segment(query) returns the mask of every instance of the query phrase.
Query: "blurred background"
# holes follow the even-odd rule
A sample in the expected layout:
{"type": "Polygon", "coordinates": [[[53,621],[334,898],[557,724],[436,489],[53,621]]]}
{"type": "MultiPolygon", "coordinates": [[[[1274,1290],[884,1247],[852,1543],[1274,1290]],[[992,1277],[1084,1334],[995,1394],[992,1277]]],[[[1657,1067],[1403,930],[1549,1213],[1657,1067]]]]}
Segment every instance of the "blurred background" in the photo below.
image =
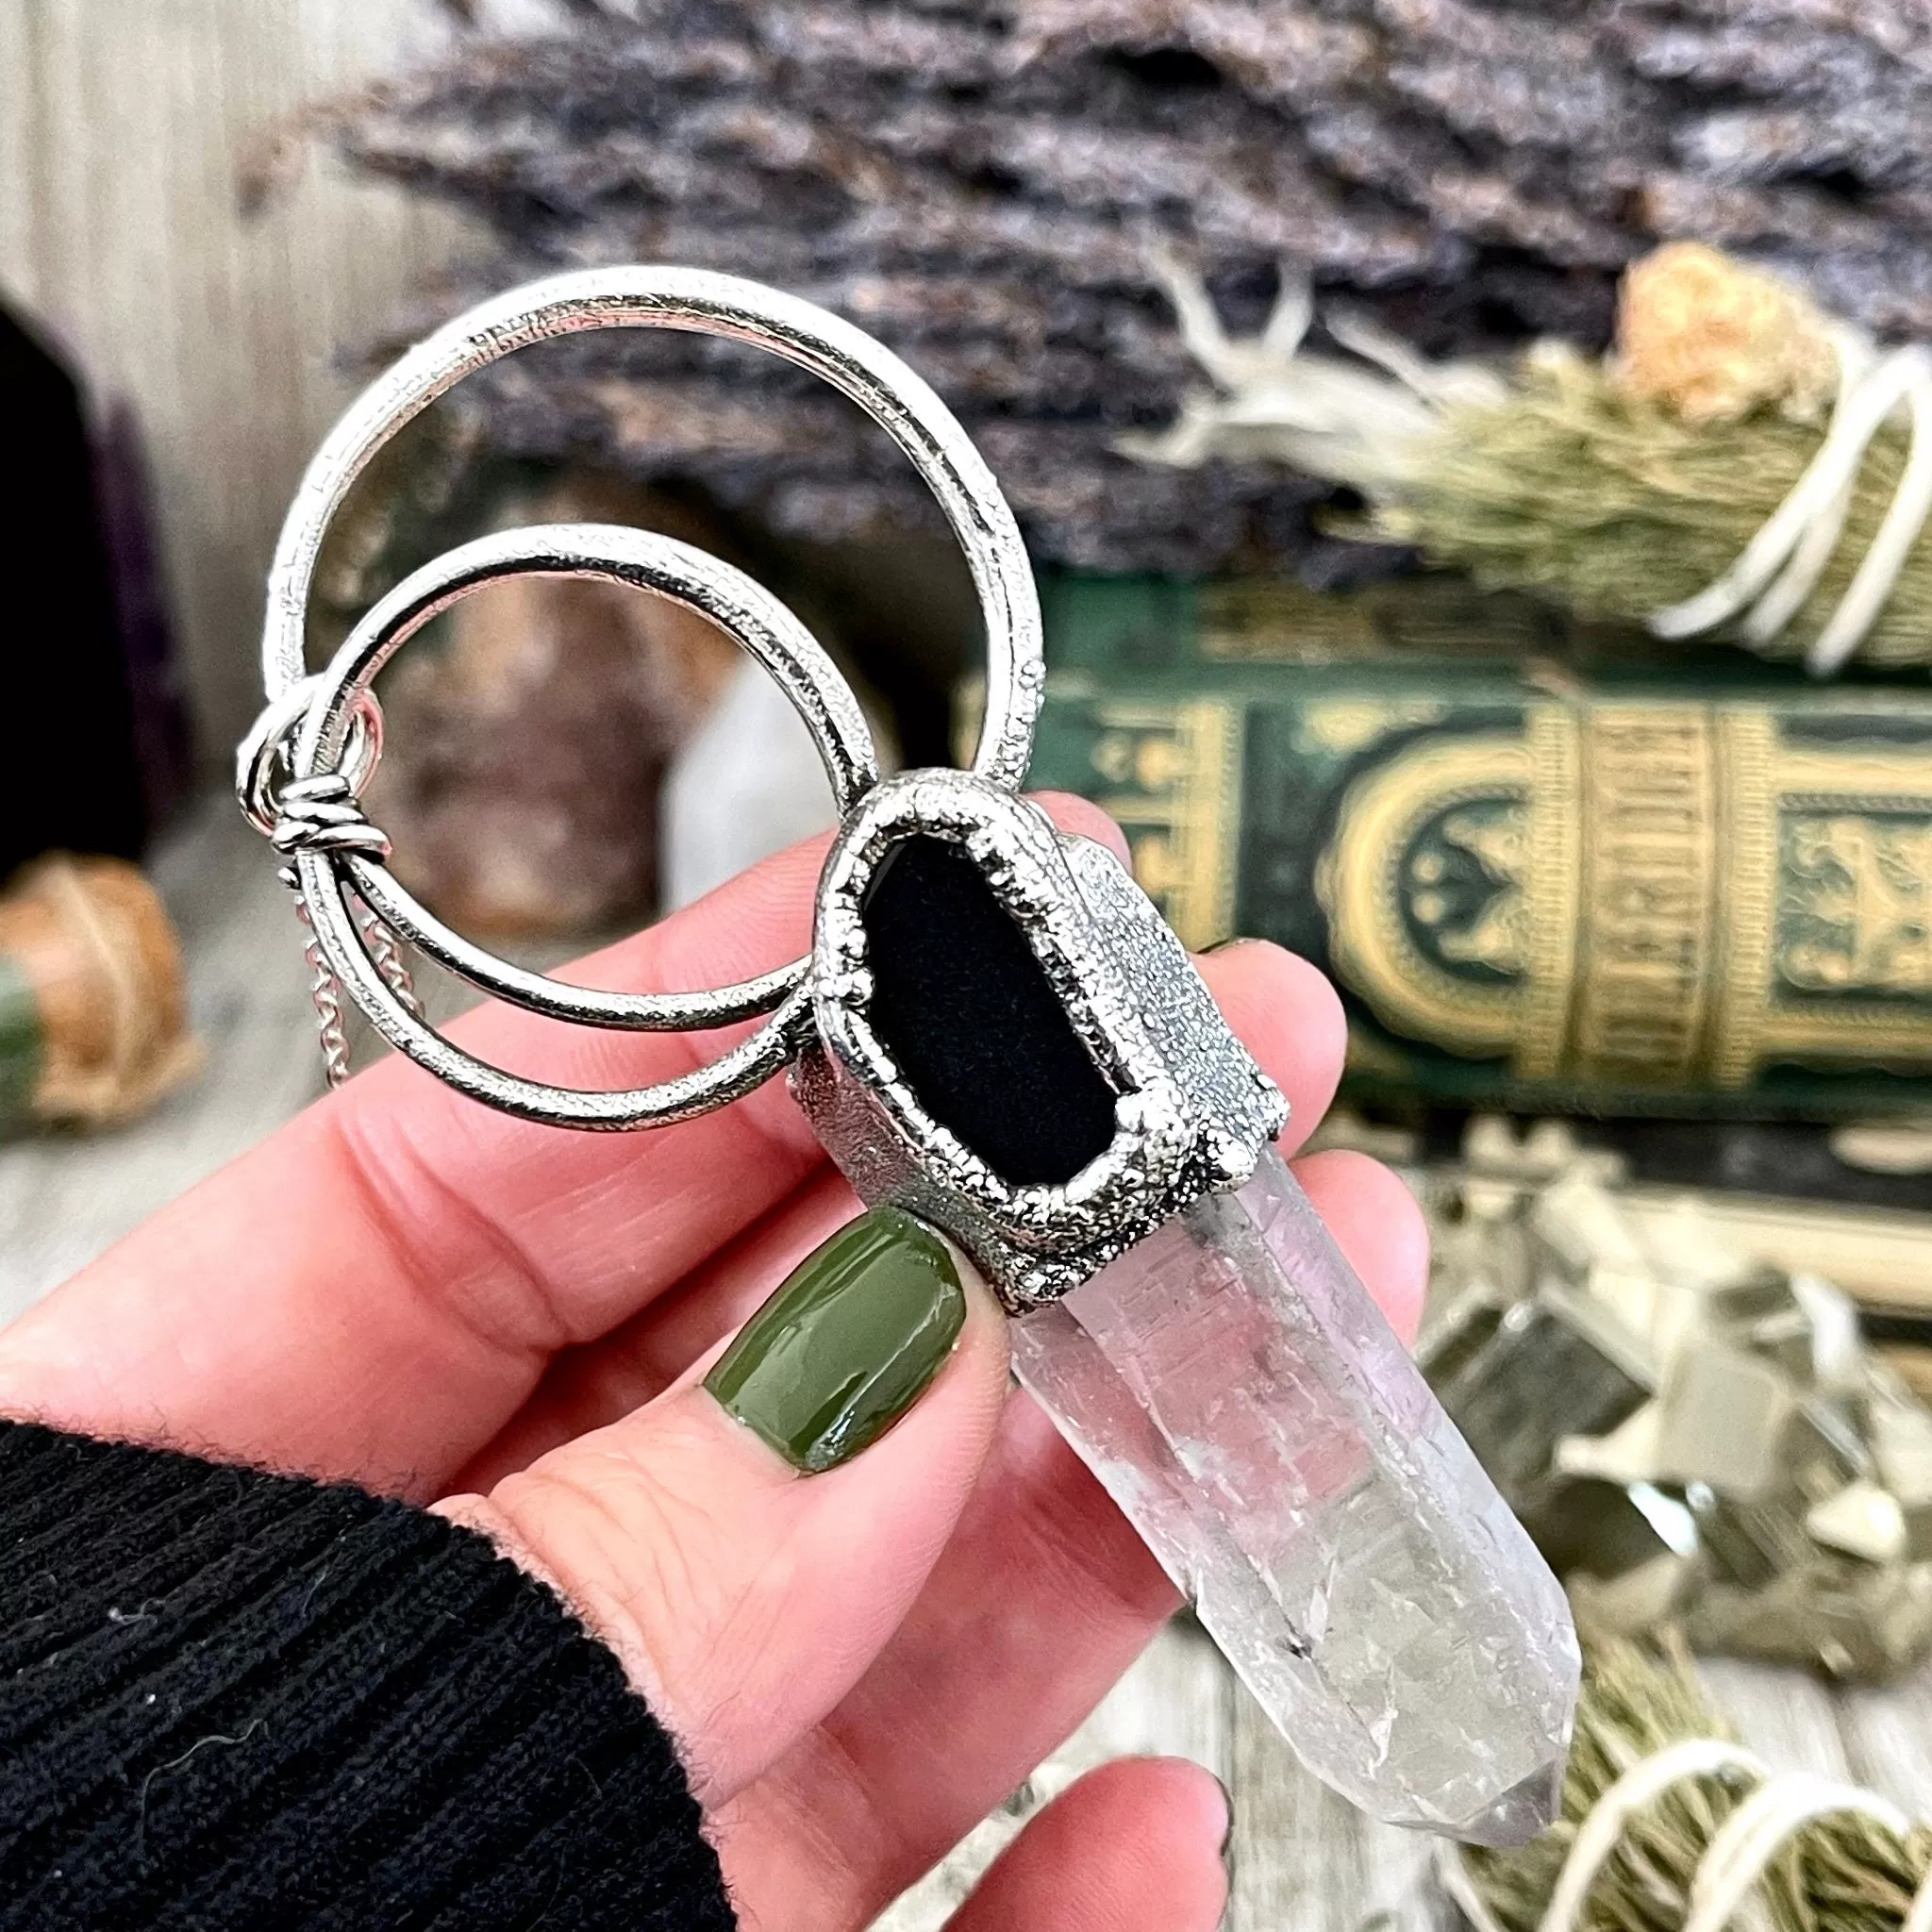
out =
{"type": "MultiPolygon", "coordinates": [[[[1349,1007],[1349,1076],[1320,1141],[1374,1151],[1409,1175],[1437,1236],[1424,1360],[1441,1394],[1604,1636],[1689,1642],[1707,1688],[1772,1758],[1865,1780],[1917,1813],[1932,1793],[1932,29],[1908,13],[1762,0],[1161,0],[257,1],[0,0],[0,382],[16,484],[0,532],[15,741],[0,779],[0,1315],[9,1314],[321,1091],[309,969],[273,859],[233,808],[231,749],[258,712],[263,574],[302,466],[358,388],[411,341],[479,297],[558,269],[655,258],[756,275],[830,306],[898,348],[960,414],[1009,494],[1041,575],[1051,675],[1031,779],[1097,797],[1125,827],[1138,876],[1191,946],[1257,933],[1318,959],[1349,1007]]],[[[714,342],[628,333],[527,351],[460,388],[386,451],[332,528],[309,623],[315,662],[387,588],[457,541],[522,522],[593,519],[662,528],[747,567],[800,610],[858,689],[890,762],[944,762],[972,741],[978,635],[965,572],[907,465],[853,409],[784,366],[714,342]]],[[[410,889],[467,933],[545,968],[691,897],[831,817],[809,741],[774,690],[704,622],[602,589],[550,582],[494,587],[411,642],[381,682],[389,743],[367,801],[410,889]]],[[[893,1921],[926,1924],[1033,1804],[1110,1750],[1185,1749],[1237,1783],[1236,1925],[1426,1918],[1427,1864],[1307,1786],[1208,1648],[1178,1627],[1089,1729],[893,1921]]],[[[1536,1924],[1536,1888],[1477,1871],[1498,1924],[1536,1924]]],[[[1878,1890],[1902,1919],[1919,1853],[1905,1849],[1878,1890]]],[[[467,995],[425,971],[435,1015],[467,995]]]]}

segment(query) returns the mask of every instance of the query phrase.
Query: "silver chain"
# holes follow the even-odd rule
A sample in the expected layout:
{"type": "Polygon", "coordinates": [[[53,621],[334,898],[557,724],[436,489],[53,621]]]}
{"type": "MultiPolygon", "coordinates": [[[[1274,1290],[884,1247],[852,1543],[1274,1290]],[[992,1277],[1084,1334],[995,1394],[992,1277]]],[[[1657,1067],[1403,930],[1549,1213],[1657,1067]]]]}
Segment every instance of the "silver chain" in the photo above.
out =
{"type": "Polygon", "coordinates": [[[283,882],[291,887],[296,912],[304,930],[304,956],[311,974],[309,991],[317,1019],[319,1040],[325,1061],[326,1084],[332,1089],[342,1085],[351,1073],[350,1053],[344,1023],[342,990],[317,940],[309,909],[291,867],[282,872],[283,882]]]}
{"type": "Polygon", "coordinates": [[[413,1018],[420,1020],[425,1017],[423,1005],[414,986],[413,976],[403,943],[375,910],[363,905],[358,911],[358,922],[367,942],[372,959],[381,976],[413,1018]]]}
{"type": "MultiPolygon", "coordinates": [[[[304,930],[304,957],[311,972],[309,993],[315,1011],[327,1084],[332,1089],[342,1085],[353,1070],[346,1026],[346,1002],[341,981],[329,964],[315,933],[314,923],[293,866],[283,868],[279,875],[291,893],[295,909],[304,930]]],[[[404,946],[385,922],[368,906],[358,903],[354,914],[373,963],[403,1008],[420,1022],[425,1015],[404,946]]]]}
{"type": "MultiPolygon", "coordinates": [[[[342,771],[327,772],[309,778],[277,782],[275,772],[291,769],[291,741],[300,715],[291,712],[279,736],[264,735],[254,750],[248,791],[252,816],[268,821],[272,845],[291,860],[303,852],[357,854],[384,862],[391,854],[391,841],[365,815],[357,793],[357,779],[342,771]]],[[[344,989],[321,942],[296,865],[284,865],[279,876],[291,892],[304,931],[304,953],[311,973],[310,988],[328,1087],[341,1086],[352,1071],[344,989]]],[[[419,1021],[425,1014],[402,942],[379,914],[358,896],[352,903],[352,915],[373,965],[406,1011],[419,1021]]],[[[365,712],[367,736],[379,742],[379,719],[371,698],[365,712]]],[[[356,759],[358,775],[366,777],[372,758],[356,759]]]]}

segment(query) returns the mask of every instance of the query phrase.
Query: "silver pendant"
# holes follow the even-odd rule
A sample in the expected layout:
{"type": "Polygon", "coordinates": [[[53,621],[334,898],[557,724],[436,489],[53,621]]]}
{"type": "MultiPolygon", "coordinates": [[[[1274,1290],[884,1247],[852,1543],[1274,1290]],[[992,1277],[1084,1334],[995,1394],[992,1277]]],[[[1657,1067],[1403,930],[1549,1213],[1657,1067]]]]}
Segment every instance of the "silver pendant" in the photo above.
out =
{"type": "Polygon", "coordinates": [[[1062,832],[1019,793],[1043,681],[1039,605],[1020,534],[989,470],[936,394],[897,358],[835,316],[769,289],[711,273],[641,267],[572,274],[508,292],[440,329],[359,398],[313,458],[285,524],[272,574],[263,651],[268,705],[237,757],[243,808],[282,854],[306,923],[331,1079],[347,1071],[340,1006],[346,994],[393,1045],[459,1091],[508,1113],[562,1126],[617,1130],[672,1124],[729,1102],[782,1070],[829,1153],[866,1203],[892,1201],[942,1228],[973,1255],[1012,1315],[1014,1369],[1143,1536],[1309,1769],[1377,1817],[1494,1844],[1522,1840],[1554,1816],[1577,1681],[1577,1650],[1562,1592],[1330,1240],[1273,1146],[1287,1105],[1225,1025],[1181,946],[1111,852],[1062,832]],[[446,927],[388,871],[388,843],[358,805],[382,747],[373,678],[425,622],[485,583],[530,572],[604,578],[675,600],[716,622],[771,672],[814,734],[842,818],[820,884],[812,954],[746,981],[697,994],[597,992],[510,966],[446,927]],[[889,430],[932,489],[964,549],[985,618],[989,671],[983,728],[971,771],[918,771],[883,783],[858,703],[824,650],[784,606],[720,559],[655,533],[590,524],[523,528],[459,546],[416,572],[367,613],[325,671],[306,671],[305,617],[322,536],[356,477],[394,431],[468,373],[524,344],[584,329],[662,326],[729,337],[782,355],[838,387],[889,430]],[[619,1029],[688,1031],[767,1016],[738,1046],[681,1079],[597,1093],[528,1081],[475,1058],[429,1027],[409,986],[403,941],[489,994],[556,1020],[619,1029]],[[920,921],[945,905],[967,922],[941,968],[1008,986],[1030,1028],[974,1042],[975,1091],[905,1016],[933,991],[920,921]],[[1053,1114],[1034,1145],[989,1127],[991,1099],[1053,1114]]]}

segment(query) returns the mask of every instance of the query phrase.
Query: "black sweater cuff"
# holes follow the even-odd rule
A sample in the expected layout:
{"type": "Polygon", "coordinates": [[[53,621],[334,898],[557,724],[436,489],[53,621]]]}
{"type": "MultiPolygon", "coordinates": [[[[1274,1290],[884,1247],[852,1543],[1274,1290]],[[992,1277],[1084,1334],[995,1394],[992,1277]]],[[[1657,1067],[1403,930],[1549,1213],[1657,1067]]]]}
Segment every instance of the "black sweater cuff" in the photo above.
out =
{"type": "Polygon", "coordinates": [[[179,1928],[206,1932],[284,1927],[482,1932],[541,1924],[548,1932],[722,1932],[735,1923],[675,1749],[609,1652],[587,1636],[563,1605],[471,1530],[368,1492],[0,1421],[0,1928],[179,1928]]]}

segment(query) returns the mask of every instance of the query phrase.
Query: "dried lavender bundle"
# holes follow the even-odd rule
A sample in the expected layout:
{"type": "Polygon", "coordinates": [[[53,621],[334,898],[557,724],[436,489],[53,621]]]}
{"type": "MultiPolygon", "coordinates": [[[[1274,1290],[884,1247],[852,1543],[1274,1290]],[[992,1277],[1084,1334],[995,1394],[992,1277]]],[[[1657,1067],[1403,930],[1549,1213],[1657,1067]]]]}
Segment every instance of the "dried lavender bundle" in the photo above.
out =
{"type": "MultiPolygon", "coordinates": [[[[1834,308],[1877,331],[1932,332],[1932,159],[1913,136],[1932,108],[1932,34],[1910,12],[1807,0],[1584,0],[1529,13],[1506,0],[571,0],[553,30],[514,38],[471,35],[445,64],[343,110],[334,139],[353,162],[477,211],[501,244],[459,295],[561,266],[659,258],[755,275],[840,308],[910,356],[988,446],[1041,558],[1093,567],[1193,569],[1291,561],[1307,553],[1313,489],[1261,462],[1149,478],[1114,453],[1118,433],[1169,421],[1192,379],[1150,258],[1163,245],[1196,262],[1234,326],[1259,321],[1280,260],[1292,258],[1434,356],[1548,333],[1597,347],[1607,334],[1615,274],[1660,236],[1696,233],[1777,262],[1834,308]]],[[[592,451],[648,477],[693,479],[803,535],[843,535],[858,523],[916,524],[928,513],[911,477],[782,370],[689,343],[608,341],[534,355],[484,386],[477,404],[516,449],[592,451]]]]}

